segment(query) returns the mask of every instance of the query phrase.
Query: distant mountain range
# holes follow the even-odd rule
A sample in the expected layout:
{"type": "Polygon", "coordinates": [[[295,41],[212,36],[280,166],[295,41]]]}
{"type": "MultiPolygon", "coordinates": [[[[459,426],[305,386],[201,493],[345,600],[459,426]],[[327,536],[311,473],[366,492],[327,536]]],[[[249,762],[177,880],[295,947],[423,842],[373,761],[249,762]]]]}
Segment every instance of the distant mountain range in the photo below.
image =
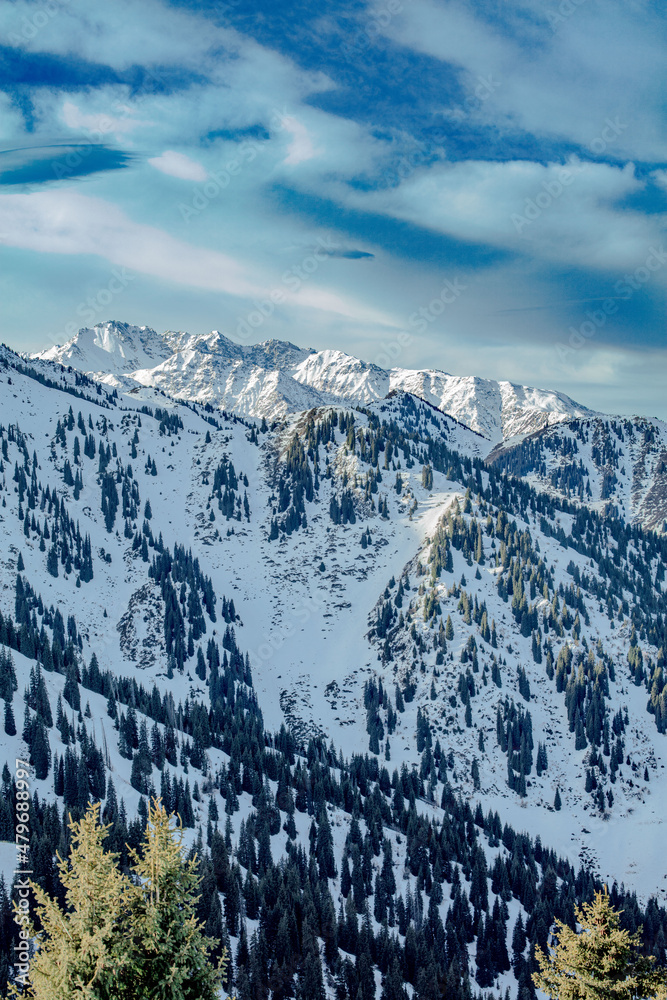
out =
{"type": "Polygon", "coordinates": [[[269,421],[327,405],[366,406],[399,391],[411,393],[480,435],[478,454],[522,476],[541,489],[601,508],[612,502],[625,518],[662,531],[667,520],[667,425],[657,419],[616,417],[597,413],[559,392],[471,376],[455,376],[439,370],[385,369],[336,350],[315,351],[277,340],[240,346],[217,331],[202,336],[170,331],[160,334],[150,328],[111,321],[94,328],[83,328],[69,341],[32,357],[69,366],[125,393],[140,386],[156,389],[176,399],[206,404],[247,417],[266,417],[269,421]]]}
{"type": "Polygon", "coordinates": [[[68,365],[127,391],[132,382],[157,388],[176,398],[207,403],[245,415],[272,418],[322,405],[366,404],[385,397],[392,390],[402,389],[427,401],[485,437],[491,446],[568,419],[592,417],[592,411],[561,393],[471,376],[455,376],[439,370],[383,369],[339,351],[304,349],[287,342],[271,340],[257,345],[240,346],[216,331],[204,336],[169,331],[161,335],[151,329],[113,321],[91,328],[84,328],[65,345],[52,348],[36,356],[68,365]]]}

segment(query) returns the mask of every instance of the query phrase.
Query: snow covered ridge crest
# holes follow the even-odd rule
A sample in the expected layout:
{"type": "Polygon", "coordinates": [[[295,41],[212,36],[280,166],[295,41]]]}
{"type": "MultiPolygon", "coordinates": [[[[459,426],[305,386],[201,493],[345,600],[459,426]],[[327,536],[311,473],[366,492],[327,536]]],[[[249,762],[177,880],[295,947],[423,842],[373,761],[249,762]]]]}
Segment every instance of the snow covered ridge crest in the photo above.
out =
{"type": "Polygon", "coordinates": [[[70,366],[124,393],[140,387],[158,389],[173,398],[206,404],[245,416],[271,420],[325,406],[367,406],[402,391],[414,395],[480,435],[480,456],[542,489],[601,508],[612,504],[627,520],[661,532],[667,522],[667,426],[659,420],[616,418],[594,413],[561,393],[475,377],[454,376],[437,370],[384,369],[336,350],[317,351],[274,340],[252,345],[238,345],[216,330],[206,335],[169,331],[161,335],[149,328],[110,322],[81,330],[68,343],[33,356],[41,360],[70,366]]]}
{"type": "Polygon", "coordinates": [[[86,372],[109,371],[120,374],[154,366],[169,357],[172,352],[165,339],[146,326],[139,327],[112,321],[90,328],[83,328],[68,342],[62,346],[57,345],[34,356],[44,360],[54,361],[86,372]]]}
{"type": "Polygon", "coordinates": [[[574,417],[591,417],[593,412],[559,392],[468,376],[456,376],[437,370],[384,369],[336,350],[303,349],[287,342],[269,341],[254,345],[239,345],[217,331],[202,336],[170,331],[161,335],[149,328],[111,321],[81,330],[68,342],[33,356],[67,365],[123,388],[134,382],[159,389],[176,398],[201,402],[249,416],[272,418],[318,405],[351,403],[363,406],[385,397],[393,389],[403,389],[434,405],[487,438],[491,446],[574,417]]]}

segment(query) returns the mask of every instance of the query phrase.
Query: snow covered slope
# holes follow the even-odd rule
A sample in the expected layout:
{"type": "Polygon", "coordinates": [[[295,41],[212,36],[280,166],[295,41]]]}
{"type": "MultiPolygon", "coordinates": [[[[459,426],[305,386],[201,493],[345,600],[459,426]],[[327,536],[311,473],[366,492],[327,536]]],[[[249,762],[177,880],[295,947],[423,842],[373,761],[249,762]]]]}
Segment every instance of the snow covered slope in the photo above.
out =
{"type": "Polygon", "coordinates": [[[529,436],[517,444],[499,445],[488,458],[496,466],[525,478],[539,489],[568,498],[572,497],[598,510],[613,506],[629,523],[638,523],[655,531],[667,531],[667,425],[662,421],[640,417],[628,418],[598,416],[583,420],[572,420],[529,436]]]}
{"type": "Polygon", "coordinates": [[[148,327],[138,327],[123,323],[111,321],[93,328],[83,328],[63,347],[55,346],[37,355],[42,359],[56,362],[86,372],[101,372],[110,370],[118,374],[131,372],[141,368],[153,367],[171,354],[167,341],[148,327]]]}
{"type": "Polygon", "coordinates": [[[667,517],[667,434],[661,421],[636,418],[637,435],[629,437],[630,454],[619,465],[615,430],[633,421],[596,414],[561,393],[475,377],[454,376],[435,370],[384,369],[336,350],[312,351],[278,340],[247,346],[238,345],[216,331],[204,336],[170,331],[161,336],[149,329],[109,323],[91,330],[83,330],[64,347],[43,352],[38,358],[68,364],[125,393],[138,385],[155,388],[174,398],[195,401],[244,415],[273,419],[327,405],[368,405],[399,389],[413,394],[477,432],[485,440],[490,459],[544,489],[559,489],[597,507],[612,499],[626,519],[660,531],[667,517]],[[577,448],[575,466],[585,463],[588,481],[580,485],[581,473],[573,472],[572,451],[577,448]]]}
{"type": "MultiPolygon", "coordinates": [[[[488,439],[413,393],[391,385],[371,394],[378,371],[340,355],[322,359],[333,381],[315,386],[319,355],[280,343],[240,349],[226,360],[246,386],[247,412],[262,406],[262,392],[304,394],[271,423],[164,395],[151,379],[116,372],[108,386],[44,358],[31,365],[5,349],[0,352],[0,643],[11,649],[17,680],[13,701],[17,733],[0,733],[0,765],[27,754],[44,767],[43,729],[51,752],[45,776],[33,778],[40,800],[64,808],[73,792],[58,784],[55,763],[84,754],[93,798],[103,771],[105,808],[136,816],[146,795],[162,789],[189,817],[189,843],[229,821],[226,871],[218,879],[238,967],[239,996],[249,996],[243,977],[244,948],[260,956],[268,910],[252,915],[254,894],[269,876],[249,859],[248,850],[308,869],[310,851],[318,895],[330,892],[338,944],[318,925],[327,997],[351,971],[355,934],[390,935],[415,993],[419,976],[408,960],[414,933],[435,963],[440,984],[456,953],[472,978],[495,998],[526,979],[525,937],[513,971],[501,953],[484,959],[491,927],[501,928],[508,951],[519,915],[536,942],[548,931],[555,898],[574,900],[598,877],[666,903],[667,885],[663,848],[667,824],[667,683],[664,677],[667,618],[663,589],[667,539],[628,522],[620,491],[623,463],[655,479],[662,453],[649,424],[617,427],[589,417],[527,438],[522,447],[487,465],[488,439]],[[549,478],[564,456],[590,466],[590,507],[569,501],[549,478]],[[597,496],[607,467],[616,469],[618,494],[610,505],[597,496]],[[38,657],[54,721],[47,725],[36,676],[38,657]],[[397,883],[390,907],[380,888],[390,869],[397,883]],[[128,746],[130,709],[136,714],[137,745],[128,746]],[[252,390],[243,379],[252,366],[262,373],[252,390]],[[175,745],[170,761],[161,751],[171,729],[175,745]],[[355,407],[340,402],[340,386],[357,397],[355,407]],[[151,744],[142,751],[142,722],[151,744]]],[[[213,334],[205,347],[171,333],[170,354],[149,372],[208,356],[212,378],[227,344],[213,334]]],[[[649,947],[653,948],[667,915],[652,902],[649,947]]],[[[377,996],[389,972],[377,965],[377,996]]],[[[14,858],[0,850],[7,879],[14,858]]],[[[650,489],[634,500],[649,510],[650,489]]],[[[289,975],[306,975],[298,961],[289,975]]]]}
{"type": "MultiPolygon", "coordinates": [[[[308,525],[269,541],[271,523],[280,524],[293,505],[278,498],[290,485],[281,465],[295,435],[304,440],[341,409],[326,408],[290,416],[286,423],[249,445],[247,425],[227,419],[215,430],[197,413],[170,403],[169,409],[183,421],[183,430],[165,437],[157,420],[140,415],[141,407],[161,400],[148,388],[122,396],[109,413],[93,407],[93,426],[106,426],[104,437],[117,450],[119,467],[132,466],[142,509],[147,499],[152,509],[151,532],[170,548],[185,543],[199,557],[217,592],[234,597],[243,623],[236,628],[242,648],[249,651],[261,707],[272,730],[287,719],[301,735],[317,732],[363,750],[367,742],[362,683],[379,674],[391,688],[406,666],[399,656],[379,665],[367,624],[390,579],[412,579],[404,600],[417,631],[406,651],[424,634],[428,646],[419,653],[425,679],[416,683],[428,695],[436,654],[430,620],[424,633],[422,583],[415,572],[443,515],[465,495],[465,473],[432,471],[433,485],[422,485],[422,460],[407,468],[405,452],[397,447],[375,493],[367,491],[370,452],[350,451],[349,435],[335,430],[319,458],[320,489],[304,507],[308,525]],[[235,521],[242,495],[238,491],[231,521],[217,513],[210,487],[217,467],[227,459],[247,481],[250,520],[235,521]],[[330,503],[348,493],[355,508],[354,524],[332,521],[330,503]],[[363,549],[358,540],[368,526],[372,542],[363,549]],[[386,516],[378,517],[378,499],[386,500],[386,516]],[[148,462],[157,462],[157,478],[148,462]]],[[[77,612],[79,632],[86,637],[86,649],[119,669],[141,669],[147,680],[167,690],[166,653],[160,634],[161,603],[146,582],[146,566],[121,531],[107,532],[101,513],[97,462],[82,458],[83,484],[78,500],[67,486],[63,494],[76,522],[90,534],[96,569],[95,583],[77,612]],[[151,655],[138,656],[143,643],[151,655]]],[[[549,748],[551,768],[521,804],[530,829],[546,831],[554,819],[549,807],[559,786],[568,809],[562,820],[580,850],[580,828],[591,805],[583,789],[582,753],[572,754],[573,741],[558,696],[532,655],[502,599],[496,594],[497,570],[490,567],[467,585],[475,602],[486,601],[488,622],[497,621],[499,652],[492,655],[524,666],[538,698],[535,730],[542,733],[548,716],[556,719],[549,748]]],[[[364,437],[380,422],[397,427],[420,453],[431,439],[467,460],[484,457],[484,439],[410,396],[395,393],[356,416],[356,435],[364,437]]],[[[31,380],[14,376],[15,420],[37,451],[41,481],[62,476],[66,456],[75,471],[72,433],[65,449],[53,437],[67,397],[50,389],[38,403],[31,380]]],[[[487,732],[487,756],[479,754],[486,791],[513,809],[514,796],[503,790],[505,763],[495,753],[492,716],[497,698],[516,691],[516,668],[509,669],[503,688],[483,685],[487,702],[473,733],[459,732],[452,746],[462,762],[473,760],[479,728],[487,732]]],[[[29,581],[45,580],[47,597],[68,606],[72,579],[45,577],[46,554],[39,550],[37,535],[16,534],[16,513],[2,512],[9,571],[21,549],[29,581]]],[[[456,630],[453,661],[436,683],[436,706],[436,728],[443,739],[454,740],[457,713],[448,709],[448,692],[456,686],[464,638],[480,629],[456,630]]],[[[558,537],[545,536],[536,514],[516,526],[531,533],[536,550],[552,571],[555,591],[572,583],[570,552],[564,553],[558,537]]],[[[627,743],[628,754],[662,768],[662,740],[639,698],[627,743]]],[[[600,638],[610,659],[620,662],[629,637],[627,611],[614,631],[594,601],[588,604],[591,624],[581,628],[593,649],[600,638]]],[[[442,616],[457,609],[459,579],[473,573],[457,553],[453,569],[435,592],[455,595],[440,598],[442,616]]],[[[627,815],[631,799],[641,795],[650,816],[656,797],[640,782],[641,791],[617,800],[610,816],[626,830],[645,814],[635,803],[633,820],[627,815]]],[[[416,765],[413,709],[399,720],[394,754],[416,765]]],[[[616,685],[611,684],[613,710],[624,704],[629,690],[620,664],[616,685]]],[[[461,789],[472,795],[468,765],[456,768],[461,789]]],[[[206,694],[194,676],[182,695],[206,694]]],[[[553,660],[562,645],[582,648],[567,635],[554,643],[553,660]]],[[[630,882],[627,862],[624,867],[604,872],[630,882]]],[[[6,582],[7,610],[12,605],[11,570],[6,582]]],[[[574,554],[574,565],[586,572],[587,560],[574,554]]],[[[472,513],[481,518],[485,505],[474,503],[472,513]]],[[[567,527],[572,516],[561,515],[555,521],[567,527]]]]}
{"type": "Polygon", "coordinates": [[[576,417],[591,416],[591,411],[561,393],[527,387],[506,381],[496,381],[470,376],[454,376],[438,371],[409,371],[396,369],[391,372],[392,386],[400,387],[432,403],[483,435],[493,443],[528,434],[546,426],[576,417]]]}

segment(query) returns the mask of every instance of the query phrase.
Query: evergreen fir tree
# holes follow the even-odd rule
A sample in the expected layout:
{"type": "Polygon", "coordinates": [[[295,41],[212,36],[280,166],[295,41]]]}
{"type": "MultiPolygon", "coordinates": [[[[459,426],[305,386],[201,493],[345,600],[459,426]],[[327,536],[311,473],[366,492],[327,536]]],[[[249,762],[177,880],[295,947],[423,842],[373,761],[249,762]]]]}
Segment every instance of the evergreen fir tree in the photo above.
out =
{"type": "Polygon", "coordinates": [[[32,736],[30,746],[30,763],[34,765],[36,778],[42,780],[48,776],[51,760],[51,751],[47,732],[41,717],[37,716],[33,721],[32,726],[32,736]]]}
{"type": "Polygon", "coordinates": [[[59,571],[57,546],[53,543],[49,550],[47,558],[47,571],[52,577],[57,578],[59,571]]]}
{"type": "Polygon", "coordinates": [[[115,857],[102,849],[107,831],[98,824],[99,806],[93,806],[81,821],[72,825],[72,850],[69,860],[60,860],[58,867],[68,909],[65,914],[38,884],[31,885],[42,930],[39,934],[39,949],[31,960],[28,976],[30,995],[39,1000],[69,999],[77,995],[103,1000],[121,996],[117,987],[130,959],[126,941],[119,931],[123,915],[134,888],[117,868],[115,857]]]}
{"type": "Polygon", "coordinates": [[[155,802],[149,805],[147,826],[140,852],[131,852],[132,869],[139,882],[139,894],[133,901],[129,930],[129,948],[131,955],[127,978],[117,996],[157,1000],[217,1000],[224,971],[210,965],[209,954],[215,942],[205,937],[196,916],[200,879],[197,860],[186,861],[182,835],[172,828],[168,814],[161,804],[155,802]]]}
{"type": "Polygon", "coordinates": [[[11,704],[8,700],[5,704],[4,727],[6,734],[11,736],[16,735],[17,730],[12,708],[11,704]]]}
{"type": "Polygon", "coordinates": [[[58,870],[64,891],[64,910],[37,884],[31,883],[41,928],[38,935],[39,949],[32,958],[27,976],[29,995],[38,1000],[72,1000],[76,997],[104,1000],[217,1000],[224,975],[224,955],[221,969],[213,966],[209,957],[215,942],[204,935],[196,914],[200,880],[197,860],[187,861],[181,835],[173,830],[169,816],[157,801],[148,808],[148,821],[139,852],[130,850],[131,876],[120,871],[116,855],[104,850],[110,827],[99,826],[99,803],[88,808],[82,820],[72,824],[72,850],[69,860],[59,860],[58,870]]]}
{"type": "Polygon", "coordinates": [[[585,903],[576,910],[576,920],[583,930],[578,934],[560,920],[556,921],[558,941],[553,952],[548,955],[538,948],[536,954],[539,970],[533,974],[534,985],[549,996],[561,1000],[632,1000],[639,998],[667,996],[667,972],[655,967],[655,958],[640,955],[641,935],[638,931],[633,934],[621,928],[620,913],[613,909],[607,891],[596,893],[592,903],[585,903]]]}

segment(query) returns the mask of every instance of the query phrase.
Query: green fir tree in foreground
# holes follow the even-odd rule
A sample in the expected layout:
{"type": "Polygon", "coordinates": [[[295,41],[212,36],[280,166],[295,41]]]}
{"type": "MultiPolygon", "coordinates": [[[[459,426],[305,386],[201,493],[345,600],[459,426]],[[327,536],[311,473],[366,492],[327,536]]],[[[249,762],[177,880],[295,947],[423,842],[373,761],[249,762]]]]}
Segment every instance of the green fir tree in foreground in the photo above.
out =
{"type": "Polygon", "coordinates": [[[641,933],[631,934],[620,927],[620,912],[613,909],[606,891],[596,893],[594,901],[576,909],[576,918],[582,929],[579,935],[558,919],[557,924],[557,944],[550,956],[537,949],[535,953],[540,970],[533,975],[534,985],[556,1000],[662,1000],[667,996],[667,974],[664,969],[656,968],[654,956],[646,957],[639,953],[641,933]]]}
{"type": "Polygon", "coordinates": [[[149,807],[148,822],[140,852],[131,852],[131,875],[123,874],[117,867],[116,856],[103,850],[108,828],[99,824],[99,804],[90,806],[82,820],[72,824],[72,850],[68,860],[59,859],[60,877],[65,890],[66,912],[37,885],[31,885],[42,930],[37,934],[38,950],[31,960],[26,992],[13,991],[12,995],[48,1000],[215,1000],[219,997],[225,969],[214,968],[208,956],[215,942],[204,936],[195,915],[199,882],[196,860],[186,860],[181,831],[174,829],[162,804],[157,801],[149,807]]]}

